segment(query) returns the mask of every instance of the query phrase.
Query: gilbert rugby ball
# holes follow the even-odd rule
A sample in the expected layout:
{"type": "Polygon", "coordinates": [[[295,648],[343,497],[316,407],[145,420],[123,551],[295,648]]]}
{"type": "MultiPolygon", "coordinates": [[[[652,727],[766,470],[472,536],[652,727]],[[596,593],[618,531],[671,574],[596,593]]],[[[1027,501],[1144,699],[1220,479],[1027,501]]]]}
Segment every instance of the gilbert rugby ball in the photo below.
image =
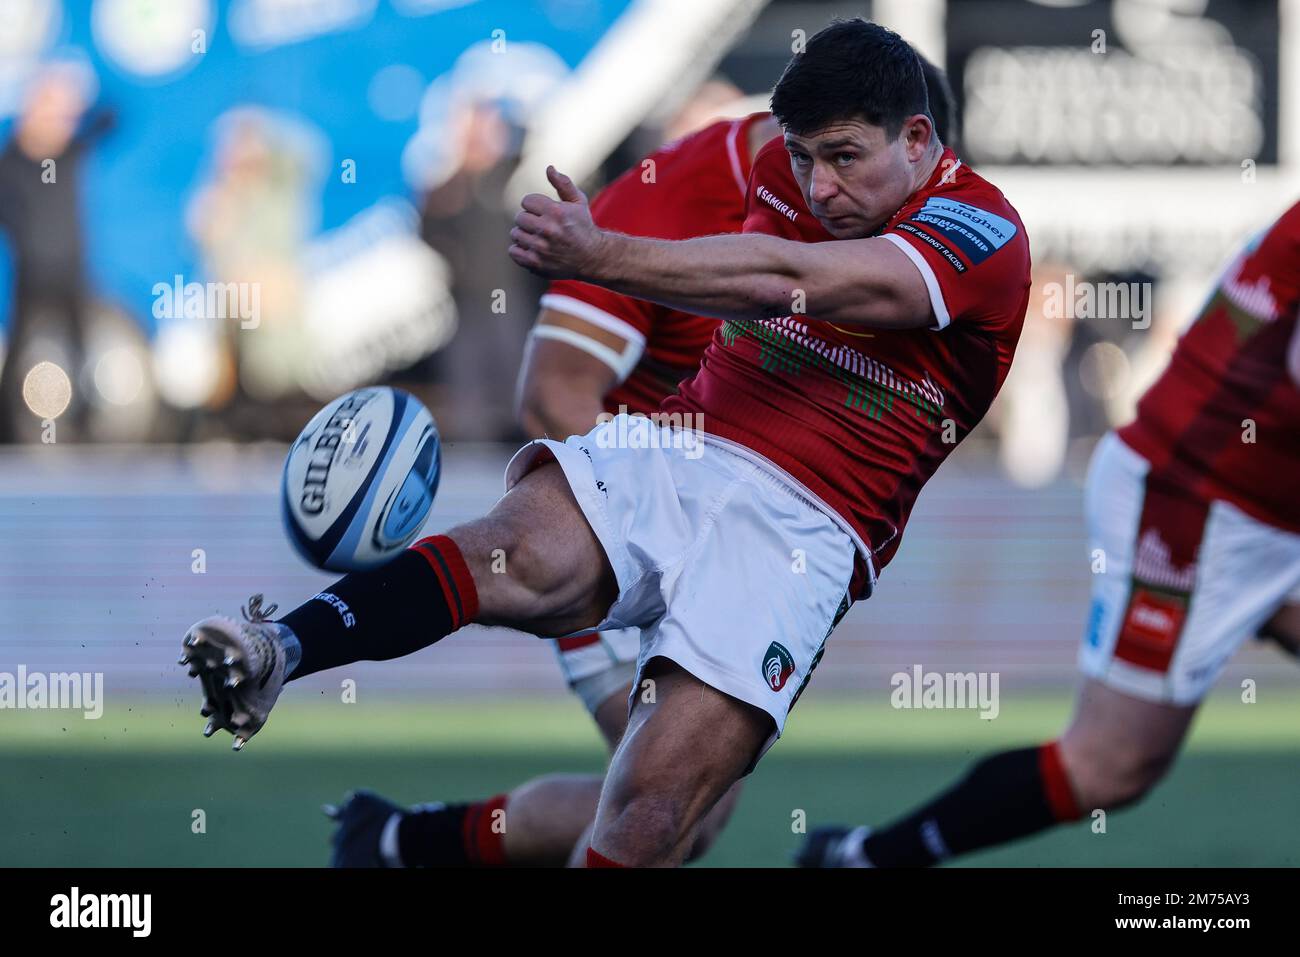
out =
{"type": "Polygon", "coordinates": [[[440,475],[440,440],[431,413],[411,394],[388,387],[361,388],[332,401],[310,421],[289,450],[282,479],[282,517],[290,540],[303,558],[319,568],[342,572],[370,569],[396,556],[421,532],[436,492],[440,475]]]}

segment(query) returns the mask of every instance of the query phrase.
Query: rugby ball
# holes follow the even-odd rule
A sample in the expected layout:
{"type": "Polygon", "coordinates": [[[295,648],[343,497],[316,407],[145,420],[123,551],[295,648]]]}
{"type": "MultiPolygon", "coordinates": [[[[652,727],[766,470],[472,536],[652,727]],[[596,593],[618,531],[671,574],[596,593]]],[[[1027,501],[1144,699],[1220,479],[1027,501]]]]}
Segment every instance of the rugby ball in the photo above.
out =
{"type": "Polygon", "coordinates": [[[285,461],[282,484],[282,516],[290,541],[305,560],[319,568],[343,572],[370,569],[396,556],[422,529],[438,486],[440,474],[440,443],[435,421],[422,403],[406,392],[388,387],[361,388],[337,398],[315,415],[294,442],[285,461]]]}

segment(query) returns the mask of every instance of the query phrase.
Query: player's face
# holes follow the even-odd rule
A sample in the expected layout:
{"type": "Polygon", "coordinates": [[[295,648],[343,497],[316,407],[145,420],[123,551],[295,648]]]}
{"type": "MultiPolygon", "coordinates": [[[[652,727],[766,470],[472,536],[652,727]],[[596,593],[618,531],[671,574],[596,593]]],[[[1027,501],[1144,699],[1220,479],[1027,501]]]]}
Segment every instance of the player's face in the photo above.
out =
{"type": "Polygon", "coordinates": [[[812,214],[837,239],[865,238],[874,235],[902,205],[915,187],[913,182],[915,149],[906,124],[898,136],[889,137],[885,129],[859,120],[847,120],[833,123],[804,135],[786,132],[784,138],[794,174],[812,214]]]}

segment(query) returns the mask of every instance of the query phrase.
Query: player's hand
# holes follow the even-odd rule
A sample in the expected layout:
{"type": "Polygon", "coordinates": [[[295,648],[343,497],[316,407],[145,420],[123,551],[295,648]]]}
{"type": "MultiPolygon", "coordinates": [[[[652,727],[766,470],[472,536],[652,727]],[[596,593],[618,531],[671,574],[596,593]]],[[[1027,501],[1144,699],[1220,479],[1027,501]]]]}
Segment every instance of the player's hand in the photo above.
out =
{"type": "Polygon", "coordinates": [[[508,254],[519,265],[546,278],[594,278],[602,244],[602,231],[593,223],[587,198],[569,177],[548,165],[547,176],[559,197],[559,201],[540,194],[530,194],[524,197],[510,234],[512,241],[508,254]]]}

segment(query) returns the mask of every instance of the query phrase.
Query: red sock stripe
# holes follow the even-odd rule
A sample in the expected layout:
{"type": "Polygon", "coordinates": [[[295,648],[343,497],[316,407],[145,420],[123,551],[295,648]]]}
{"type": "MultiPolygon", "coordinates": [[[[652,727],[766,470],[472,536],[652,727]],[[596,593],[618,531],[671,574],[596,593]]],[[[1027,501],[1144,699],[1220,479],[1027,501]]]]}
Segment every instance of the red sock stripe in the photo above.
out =
{"type": "Polygon", "coordinates": [[[1068,775],[1061,760],[1059,746],[1055,740],[1041,746],[1039,750],[1039,767],[1045,794],[1056,820],[1061,822],[1077,820],[1084,815],[1077,805],[1068,775]]]}
{"type": "Polygon", "coordinates": [[[472,866],[502,867],[506,864],[504,846],[504,813],[508,795],[501,794],[469,806],[463,822],[462,839],[466,854],[472,866]]]}
{"type": "Polygon", "coordinates": [[[560,652],[567,652],[599,643],[601,635],[597,632],[587,635],[582,635],[574,637],[562,637],[556,640],[556,644],[560,652]]]}
{"type": "Polygon", "coordinates": [[[446,536],[432,536],[412,545],[429,563],[442,588],[446,602],[451,612],[453,632],[477,617],[479,606],[476,585],[460,550],[454,541],[446,536]]]}
{"type": "Polygon", "coordinates": [[[589,868],[623,868],[624,866],[602,855],[589,846],[586,857],[586,866],[589,868]]]}
{"type": "Polygon", "coordinates": [[[461,607],[452,589],[449,575],[447,570],[428,546],[431,539],[416,544],[413,549],[422,556],[430,566],[438,581],[443,594],[444,600],[451,612],[453,623],[452,631],[458,629],[461,607]]]}

